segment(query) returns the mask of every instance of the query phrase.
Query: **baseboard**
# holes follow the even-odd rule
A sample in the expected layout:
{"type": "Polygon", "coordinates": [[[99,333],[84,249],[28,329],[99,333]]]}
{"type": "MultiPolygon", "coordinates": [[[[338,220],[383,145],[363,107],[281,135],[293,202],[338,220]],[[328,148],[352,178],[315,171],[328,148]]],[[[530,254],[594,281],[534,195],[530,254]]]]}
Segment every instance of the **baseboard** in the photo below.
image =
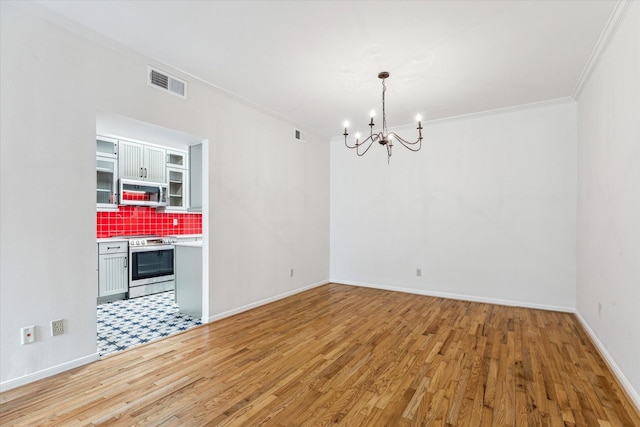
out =
{"type": "Polygon", "coordinates": [[[520,307],[570,313],[575,313],[575,308],[551,305],[537,304],[521,301],[506,300],[491,298],[460,294],[441,292],[411,288],[407,288],[395,286],[390,286],[358,282],[334,280],[330,282],[354,286],[359,286],[384,290],[401,292],[420,295],[443,298],[467,301],[493,304],[507,306],[520,307]]]}
{"type": "Polygon", "coordinates": [[[276,301],[326,284],[331,283],[328,281],[320,281],[294,290],[261,300],[215,315],[208,318],[208,322],[212,322],[238,314],[276,301]]]}
{"type": "Polygon", "coordinates": [[[636,411],[640,416],[640,394],[635,390],[604,346],[600,341],[595,333],[591,328],[583,317],[577,312],[575,314],[581,325],[593,343],[603,359],[618,381],[635,406],[636,411]]]}
{"type": "Polygon", "coordinates": [[[0,393],[24,385],[73,369],[96,361],[100,359],[99,355],[96,351],[96,353],[61,364],[14,379],[9,380],[0,383],[0,393]]]}

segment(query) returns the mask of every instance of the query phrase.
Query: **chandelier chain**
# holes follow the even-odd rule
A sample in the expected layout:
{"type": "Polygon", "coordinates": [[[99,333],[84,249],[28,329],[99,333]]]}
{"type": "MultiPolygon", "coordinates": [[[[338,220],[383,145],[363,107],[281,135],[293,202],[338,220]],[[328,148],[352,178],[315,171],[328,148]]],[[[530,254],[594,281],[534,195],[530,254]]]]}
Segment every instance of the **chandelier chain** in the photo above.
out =
{"type": "Polygon", "coordinates": [[[383,89],[382,93],[382,97],[383,127],[383,133],[386,134],[387,130],[386,116],[385,105],[385,97],[386,87],[385,80],[383,77],[382,82],[383,89]]]}

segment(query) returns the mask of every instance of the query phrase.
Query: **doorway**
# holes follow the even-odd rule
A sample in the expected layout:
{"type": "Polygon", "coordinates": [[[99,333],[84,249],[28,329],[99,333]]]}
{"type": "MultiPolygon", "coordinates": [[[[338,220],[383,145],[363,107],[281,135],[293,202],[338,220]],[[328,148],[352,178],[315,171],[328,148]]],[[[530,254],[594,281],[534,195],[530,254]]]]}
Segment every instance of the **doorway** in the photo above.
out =
{"type": "MultiPolygon", "coordinates": [[[[177,245],[192,241],[201,246],[202,272],[198,277],[201,309],[197,318],[181,309],[180,298],[176,299],[176,285],[170,289],[154,290],[152,294],[127,299],[128,291],[107,297],[101,296],[103,274],[98,273],[97,321],[96,325],[97,353],[103,357],[180,332],[208,321],[208,258],[208,225],[206,213],[208,209],[208,140],[178,131],[139,121],[115,114],[99,112],[96,117],[96,134],[120,141],[155,145],[167,152],[167,196],[175,195],[174,188],[181,189],[180,196],[188,194],[189,203],[180,206],[176,203],[169,203],[167,207],[122,206],[118,203],[104,210],[104,205],[97,206],[96,237],[100,239],[129,239],[137,235],[168,237],[177,245]],[[175,159],[174,153],[186,153],[187,162],[181,170],[175,159]],[[175,183],[178,172],[182,172],[183,182],[175,183]]],[[[130,265],[130,254],[124,254],[123,263],[127,269],[130,265]]]]}

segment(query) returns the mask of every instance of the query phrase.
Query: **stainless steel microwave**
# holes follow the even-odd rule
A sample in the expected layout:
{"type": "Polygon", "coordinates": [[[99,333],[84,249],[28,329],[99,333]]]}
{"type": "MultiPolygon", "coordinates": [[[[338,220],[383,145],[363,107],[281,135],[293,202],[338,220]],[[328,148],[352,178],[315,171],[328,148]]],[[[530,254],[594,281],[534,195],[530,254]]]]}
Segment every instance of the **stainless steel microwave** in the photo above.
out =
{"type": "Polygon", "coordinates": [[[119,179],[119,204],[124,205],[150,206],[155,207],[163,207],[167,205],[167,185],[163,183],[157,183],[125,179],[119,179]]]}

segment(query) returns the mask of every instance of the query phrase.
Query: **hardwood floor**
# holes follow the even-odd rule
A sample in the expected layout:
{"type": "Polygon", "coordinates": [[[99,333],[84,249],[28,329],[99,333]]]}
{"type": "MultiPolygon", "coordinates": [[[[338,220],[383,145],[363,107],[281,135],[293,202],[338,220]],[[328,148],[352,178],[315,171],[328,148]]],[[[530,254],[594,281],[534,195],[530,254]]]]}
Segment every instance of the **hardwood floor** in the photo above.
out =
{"type": "Polygon", "coordinates": [[[640,426],[640,418],[572,314],[499,306],[331,284],[217,322],[206,325],[4,393],[0,395],[0,425],[88,425],[95,424],[184,426],[265,425],[285,426],[341,424],[347,426],[417,425],[596,426],[640,426]]]}

